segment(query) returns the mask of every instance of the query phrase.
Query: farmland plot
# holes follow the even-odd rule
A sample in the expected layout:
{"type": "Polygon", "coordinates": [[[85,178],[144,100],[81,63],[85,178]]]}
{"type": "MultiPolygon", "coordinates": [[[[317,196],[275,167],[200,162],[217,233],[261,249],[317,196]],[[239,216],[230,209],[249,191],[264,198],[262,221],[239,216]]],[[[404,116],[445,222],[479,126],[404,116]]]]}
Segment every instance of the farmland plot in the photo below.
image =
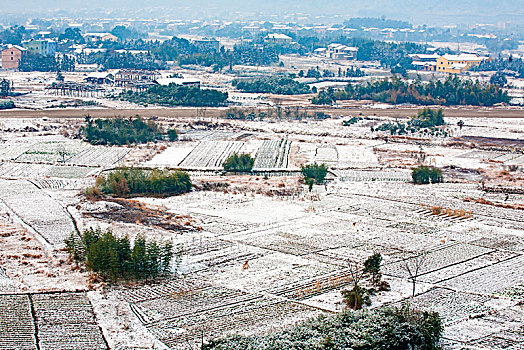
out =
{"type": "Polygon", "coordinates": [[[23,140],[23,142],[15,141],[8,141],[4,143],[0,143],[0,161],[9,161],[14,160],[23,154],[32,147],[34,141],[23,140]]]}
{"type": "Polygon", "coordinates": [[[84,293],[61,293],[59,294],[40,294],[30,295],[33,302],[35,318],[38,328],[39,348],[43,350],[68,349],[99,350],[108,348],[103,336],[100,328],[96,323],[95,317],[90,303],[84,293]]]}
{"type": "MultiPolygon", "coordinates": [[[[491,249],[462,243],[452,244],[445,247],[430,251],[427,255],[426,260],[419,272],[420,275],[439,270],[446,267],[489,253],[494,252],[491,249]]],[[[408,273],[404,267],[406,263],[412,266],[414,266],[410,258],[406,261],[399,262],[385,265],[383,270],[385,274],[406,278],[408,277],[408,273]]]]}
{"type": "Polygon", "coordinates": [[[491,297],[472,294],[454,291],[442,288],[434,288],[427,292],[416,296],[413,300],[413,305],[422,309],[429,310],[433,310],[439,312],[445,324],[450,324],[462,319],[468,318],[471,315],[484,313],[490,310],[489,303],[492,299],[491,297]]]}
{"type": "Polygon", "coordinates": [[[22,162],[39,163],[45,163],[52,164],[62,162],[80,153],[87,148],[91,146],[79,140],[58,139],[56,140],[51,140],[38,142],[34,144],[22,154],[16,158],[16,161],[22,162]]]}
{"type": "Polygon", "coordinates": [[[234,153],[240,153],[244,145],[244,142],[234,141],[201,141],[184,159],[180,164],[180,167],[194,169],[221,169],[223,163],[228,157],[234,153]]]}
{"type": "Polygon", "coordinates": [[[35,327],[31,313],[31,308],[30,301],[27,295],[0,295],[0,349],[3,350],[37,350],[35,335],[35,327]]]}
{"type": "Polygon", "coordinates": [[[412,181],[411,172],[395,171],[369,171],[347,170],[336,170],[335,173],[340,181],[349,181],[353,182],[358,181],[390,181],[407,182],[412,181]]]}
{"type": "Polygon", "coordinates": [[[0,163],[0,178],[10,178],[14,179],[19,178],[36,178],[45,176],[51,169],[52,165],[45,164],[17,163],[8,162],[4,163],[0,163]]]}
{"type": "Polygon", "coordinates": [[[442,285],[446,287],[466,290],[478,293],[491,294],[513,287],[524,282],[524,269],[522,269],[524,262],[524,257],[523,255],[477,270],[459,276],[443,282],[442,285]]]}
{"type": "Polygon", "coordinates": [[[74,229],[71,219],[62,206],[47,194],[28,181],[20,180],[2,180],[0,183],[0,199],[28,225],[32,227],[42,238],[50,244],[58,248],[64,246],[64,239],[67,238],[74,229]]]}
{"type": "Polygon", "coordinates": [[[45,174],[46,177],[68,179],[83,178],[95,172],[100,169],[98,167],[76,166],[59,166],[55,165],[50,168],[45,174]]]}
{"type": "Polygon", "coordinates": [[[279,301],[265,297],[229,305],[225,307],[212,309],[169,320],[151,324],[147,326],[162,342],[172,349],[187,349],[188,344],[199,344],[202,332],[207,340],[236,333],[240,330],[245,334],[261,333],[285,326],[307,318],[316,316],[321,312],[317,309],[285,301],[279,301]]]}
{"type": "Polygon", "coordinates": [[[59,179],[45,178],[43,179],[39,179],[31,180],[31,182],[40,189],[47,190],[80,190],[85,188],[89,186],[93,186],[96,180],[92,179],[59,179]]]}
{"type": "Polygon", "coordinates": [[[287,168],[289,163],[289,154],[292,142],[285,139],[279,140],[264,140],[257,152],[256,155],[254,166],[253,168],[258,170],[263,169],[276,169],[287,168]]]}
{"type": "Polygon", "coordinates": [[[338,152],[336,146],[319,146],[321,147],[317,147],[316,152],[314,157],[314,161],[319,164],[325,164],[329,167],[333,167],[337,166],[338,162],[338,157],[339,159],[338,152]]]}
{"type": "Polygon", "coordinates": [[[92,146],[66,160],[66,163],[69,164],[91,166],[100,166],[107,167],[112,166],[116,164],[124,158],[130,151],[130,149],[124,148],[111,147],[97,146],[92,146]]]}
{"type": "Polygon", "coordinates": [[[183,143],[177,143],[174,145],[169,147],[162,152],[158,154],[150,160],[144,163],[145,166],[154,167],[177,167],[187,156],[195,147],[194,143],[190,142],[185,142],[183,143]]]}

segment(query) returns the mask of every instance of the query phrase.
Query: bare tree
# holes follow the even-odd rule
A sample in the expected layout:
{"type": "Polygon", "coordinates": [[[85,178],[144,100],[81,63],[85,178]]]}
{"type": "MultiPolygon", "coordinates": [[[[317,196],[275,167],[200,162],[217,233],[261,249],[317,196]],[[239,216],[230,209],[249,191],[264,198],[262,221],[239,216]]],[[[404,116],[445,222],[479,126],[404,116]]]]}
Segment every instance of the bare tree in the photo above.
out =
{"type": "Polygon", "coordinates": [[[409,259],[404,262],[404,268],[408,275],[408,280],[410,280],[412,284],[412,297],[416,296],[415,295],[416,287],[417,280],[419,276],[421,271],[424,267],[426,265],[428,256],[428,252],[424,252],[410,259],[409,259]]]}
{"type": "Polygon", "coordinates": [[[350,290],[343,290],[342,292],[346,305],[350,308],[354,310],[358,310],[362,307],[363,299],[363,291],[359,284],[363,278],[365,274],[364,270],[358,263],[354,262],[348,262],[349,268],[349,274],[354,287],[350,290]]]}

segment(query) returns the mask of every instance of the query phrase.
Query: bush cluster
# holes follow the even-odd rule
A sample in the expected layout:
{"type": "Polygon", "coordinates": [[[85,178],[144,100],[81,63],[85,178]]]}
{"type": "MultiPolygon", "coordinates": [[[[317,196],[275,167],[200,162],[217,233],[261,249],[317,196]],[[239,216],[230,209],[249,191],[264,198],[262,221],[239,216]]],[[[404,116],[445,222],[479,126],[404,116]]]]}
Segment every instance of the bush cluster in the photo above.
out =
{"type": "Polygon", "coordinates": [[[267,77],[263,78],[234,80],[232,83],[234,87],[245,92],[254,93],[268,93],[286,95],[306,94],[311,92],[309,85],[298,82],[290,78],[284,77],[267,77]]]}
{"type": "Polygon", "coordinates": [[[96,185],[96,189],[100,192],[117,196],[122,197],[130,195],[163,195],[161,196],[175,195],[189,192],[193,186],[187,172],[175,170],[160,170],[156,169],[152,170],[147,169],[127,168],[122,168],[110,172],[97,178],[96,185]]]}
{"type": "Polygon", "coordinates": [[[409,133],[415,133],[420,131],[424,134],[427,133],[438,136],[440,135],[447,136],[447,132],[441,130],[436,127],[445,125],[444,115],[442,109],[436,110],[436,111],[429,108],[425,108],[421,110],[406,123],[396,122],[390,122],[384,123],[373,129],[372,131],[389,131],[393,135],[401,135],[409,133]]]}
{"type": "Polygon", "coordinates": [[[319,164],[315,163],[303,166],[301,168],[302,175],[304,176],[304,180],[310,191],[312,190],[314,184],[322,184],[327,174],[328,167],[324,164],[319,164]]]}
{"type": "Polygon", "coordinates": [[[179,106],[202,107],[219,107],[225,105],[228,97],[228,93],[212,89],[201,89],[198,87],[178,86],[173,83],[167,86],[160,85],[151,87],[145,91],[136,91],[128,90],[118,95],[119,99],[143,105],[155,104],[165,106],[179,106]]]}
{"type": "Polygon", "coordinates": [[[148,242],[141,236],[136,238],[132,248],[128,236],[118,238],[109,230],[104,232],[99,228],[95,229],[91,228],[84,230],[79,239],[73,232],[65,241],[67,250],[73,260],[80,264],[84,264],[87,270],[95,272],[105,279],[113,281],[120,279],[149,279],[170,274],[170,263],[173,256],[173,245],[169,242],[161,244],[154,242],[148,242]]]}
{"type": "Polygon", "coordinates": [[[252,170],[255,160],[248,154],[241,154],[235,153],[230,156],[224,161],[223,166],[225,171],[238,172],[249,172],[252,170]]]}
{"type": "Polygon", "coordinates": [[[443,330],[442,322],[438,313],[416,310],[407,305],[398,308],[392,307],[379,308],[371,310],[348,311],[332,316],[322,316],[298,324],[293,327],[281,331],[258,335],[245,336],[237,335],[212,341],[201,348],[205,350],[279,350],[283,349],[296,350],[319,350],[328,349],[335,350],[358,349],[376,350],[383,349],[407,349],[430,350],[439,349],[439,343],[443,330]]]}
{"type": "Polygon", "coordinates": [[[426,83],[419,80],[411,81],[399,78],[395,77],[372,81],[360,84],[349,84],[342,90],[333,91],[330,93],[323,91],[311,102],[315,104],[331,104],[339,100],[371,100],[386,103],[397,104],[408,103],[422,105],[461,105],[492,106],[498,103],[508,103],[510,99],[507,93],[498,85],[463,79],[456,76],[446,78],[444,81],[436,80],[426,83]]]}
{"type": "Polygon", "coordinates": [[[14,102],[10,100],[0,100],[0,110],[11,109],[16,108],[16,106],[14,102]]]}
{"type": "Polygon", "coordinates": [[[439,169],[434,167],[421,166],[412,169],[412,178],[414,183],[418,184],[441,183],[443,180],[442,171],[439,169]]]}
{"type": "MultiPolygon", "coordinates": [[[[139,117],[126,119],[121,118],[97,119],[93,120],[88,115],[85,119],[87,124],[80,128],[80,133],[86,141],[94,145],[122,145],[137,144],[157,141],[165,139],[166,132],[158,124],[151,120],[146,122],[139,117]]],[[[172,129],[167,132],[168,137],[171,141],[176,140],[177,136],[176,130],[172,129]]]]}

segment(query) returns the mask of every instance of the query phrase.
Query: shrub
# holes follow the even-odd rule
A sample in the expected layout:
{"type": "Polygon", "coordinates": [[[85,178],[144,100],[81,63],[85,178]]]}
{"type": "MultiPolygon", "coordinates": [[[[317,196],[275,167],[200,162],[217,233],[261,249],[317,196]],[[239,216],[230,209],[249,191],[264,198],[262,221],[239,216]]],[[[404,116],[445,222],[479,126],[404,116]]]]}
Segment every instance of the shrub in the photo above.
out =
{"type": "Polygon", "coordinates": [[[327,166],[324,164],[320,164],[320,165],[315,162],[315,163],[309,165],[303,166],[301,168],[302,173],[307,184],[307,179],[313,179],[317,184],[321,184],[324,180],[327,174],[327,170],[328,170],[327,166]]]}
{"type": "Polygon", "coordinates": [[[254,159],[248,154],[242,154],[234,153],[225,160],[223,164],[224,170],[234,172],[249,172],[252,170],[254,163],[254,159]]]}
{"type": "Polygon", "coordinates": [[[420,184],[439,183],[443,181],[443,178],[441,170],[434,167],[421,166],[412,169],[412,178],[415,184],[420,184]]]}
{"type": "Polygon", "coordinates": [[[123,197],[130,195],[175,195],[189,192],[193,185],[187,172],[175,170],[157,170],[159,169],[150,170],[131,168],[121,168],[101,176],[97,178],[96,187],[100,192],[123,197]]]}
{"type": "Polygon", "coordinates": [[[173,247],[171,242],[160,244],[153,242],[148,242],[141,236],[137,237],[132,248],[128,237],[124,236],[120,238],[115,237],[111,231],[102,232],[100,228],[95,229],[91,228],[84,230],[79,239],[73,232],[65,241],[67,250],[73,260],[78,263],[84,264],[87,270],[95,272],[105,279],[112,281],[120,279],[145,279],[168,275],[170,271],[170,262],[173,256],[173,247]]]}
{"type": "Polygon", "coordinates": [[[262,350],[293,349],[314,350],[331,349],[335,350],[356,349],[378,350],[383,349],[403,349],[434,350],[439,349],[439,343],[443,330],[442,322],[438,313],[416,310],[407,305],[398,308],[392,307],[379,308],[371,310],[347,311],[331,316],[322,315],[317,318],[308,320],[282,331],[272,332],[266,334],[245,336],[236,335],[221,339],[215,340],[203,346],[202,350],[262,350]]]}
{"type": "Polygon", "coordinates": [[[178,133],[176,129],[169,129],[167,133],[169,141],[176,141],[178,138],[178,133]]]}
{"type": "Polygon", "coordinates": [[[11,109],[16,108],[16,106],[14,102],[10,100],[5,100],[7,101],[0,100],[0,110],[11,109]]]}
{"type": "Polygon", "coordinates": [[[153,121],[144,122],[140,117],[127,119],[121,118],[97,119],[93,120],[87,115],[85,126],[81,127],[80,132],[86,141],[95,145],[122,145],[144,143],[161,140],[163,139],[165,134],[161,127],[153,121]]]}

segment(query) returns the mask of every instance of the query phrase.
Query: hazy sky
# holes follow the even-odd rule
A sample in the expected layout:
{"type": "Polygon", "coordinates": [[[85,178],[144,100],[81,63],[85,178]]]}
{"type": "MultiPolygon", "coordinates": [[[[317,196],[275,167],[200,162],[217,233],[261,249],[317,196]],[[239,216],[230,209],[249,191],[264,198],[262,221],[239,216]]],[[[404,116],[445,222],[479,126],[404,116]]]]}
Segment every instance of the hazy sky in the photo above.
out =
{"type": "Polygon", "coordinates": [[[277,15],[301,12],[309,14],[330,15],[339,14],[343,16],[380,16],[384,15],[390,18],[403,19],[416,23],[449,22],[494,22],[508,20],[516,21],[524,19],[524,0],[440,0],[436,1],[420,0],[304,0],[139,0],[0,0],[0,14],[10,13],[22,11],[45,15],[52,11],[62,10],[69,11],[74,10],[102,11],[113,8],[114,15],[134,13],[138,10],[143,10],[147,15],[153,13],[186,16],[195,16],[216,17],[231,16],[236,13],[251,14],[262,12],[266,15],[277,15]]]}

